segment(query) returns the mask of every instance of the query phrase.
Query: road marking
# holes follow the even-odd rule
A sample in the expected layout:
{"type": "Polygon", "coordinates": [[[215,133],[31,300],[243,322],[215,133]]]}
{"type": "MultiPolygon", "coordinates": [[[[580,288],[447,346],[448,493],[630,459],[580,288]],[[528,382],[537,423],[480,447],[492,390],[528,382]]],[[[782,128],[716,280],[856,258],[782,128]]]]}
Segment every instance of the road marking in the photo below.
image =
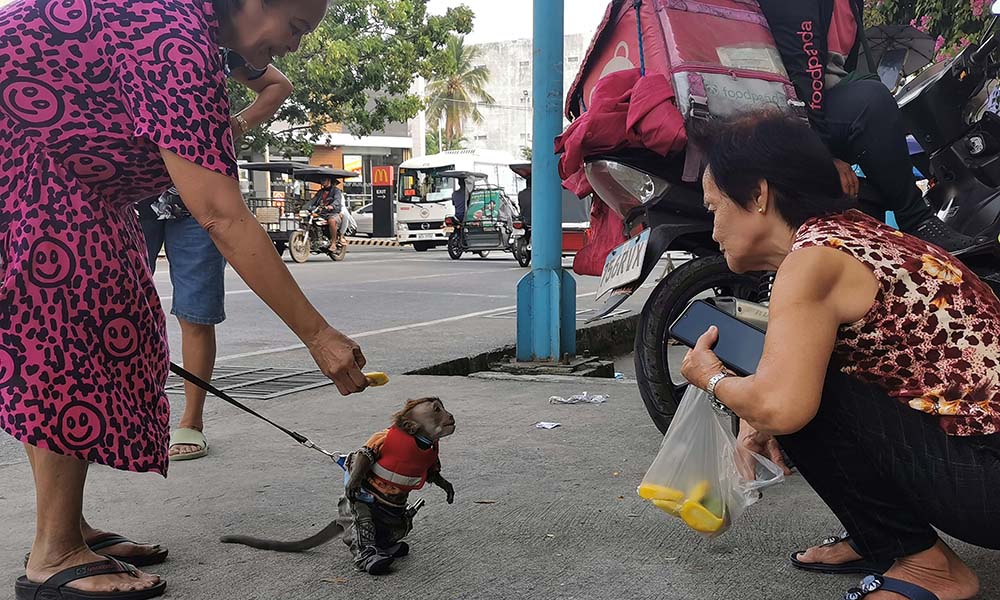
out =
{"type": "MultiPolygon", "coordinates": [[[[473,312],[435,320],[415,323],[357,333],[348,334],[349,337],[355,340],[374,336],[449,323],[488,315],[517,308],[513,305],[487,310],[473,312]]],[[[219,357],[216,362],[219,362],[286,352],[305,348],[305,344],[299,343],[292,345],[219,357]]],[[[576,298],[594,297],[597,291],[583,294],[577,294],[576,298]]]]}

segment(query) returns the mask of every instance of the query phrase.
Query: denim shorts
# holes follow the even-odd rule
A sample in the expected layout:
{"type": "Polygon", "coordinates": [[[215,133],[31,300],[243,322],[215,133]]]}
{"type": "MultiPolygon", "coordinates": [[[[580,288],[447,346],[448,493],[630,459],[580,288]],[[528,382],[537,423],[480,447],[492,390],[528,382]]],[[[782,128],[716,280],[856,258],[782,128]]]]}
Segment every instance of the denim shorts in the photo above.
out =
{"type": "Polygon", "coordinates": [[[190,323],[205,325],[214,325],[225,321],[225,301],[224,276],[226,261],[217,249],[208,233],[190,216],[177,219],[156,220],[140,208],[141,222],[146,241],[151,271],[155,272],[157,257],[161,248],[165,247],[169,266],[169,273],[173,291],[171,314],[190,323]]]}

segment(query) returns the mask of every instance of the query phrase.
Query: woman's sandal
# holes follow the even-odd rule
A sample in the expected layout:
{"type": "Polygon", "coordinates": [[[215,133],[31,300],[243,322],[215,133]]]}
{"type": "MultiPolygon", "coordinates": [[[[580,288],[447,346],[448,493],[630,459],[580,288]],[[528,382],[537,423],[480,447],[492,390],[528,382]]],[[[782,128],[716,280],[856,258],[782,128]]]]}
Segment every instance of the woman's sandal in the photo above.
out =
{"type": "MultiPolygon", "coordinates": [[[[793,567],[803,570],[831,574],[850,574],[879,575],[886,572],[892,565],[892,561],[880,562],[864,558],[842,564],[822,563],[809,563],[800,561],[798,557],[806,551],[801,550],[793,553],[790,558],[793,567]]],[[[826,547],[834,545],[843,541],[847,541],[855,551],[861,554],[847,533],[843,531],[842,535],[829,537],[823,540],[820,547],[826,547]]]]}
{"type": "Polygon", "coordinates": [[[86,592],[64,587],[71,582],[95,576],[125,573],[137,578],[138,574],[133,566],[110,558],[104,560],[68,568],[54,575],[42,583],[35,583],[22,576],[17,579],[15,586],[15,600],[35,600],[40,598],[66,600],[143,600],[163,595],[167,584],[163,581],[150,588],[142,590],[115,592],[86,592]]]}
{"type": "MultiPolygon", "coordinates": [[[[136,542],[118,534],[112,533],[106,533],[87,543],[91,551],[128,564],[139,567],[151,566],[163,563],[168,555],[168,549],[155,544],[155,553],[127,556],[120,556],[105,554],[102,550],[118,544],[127,543],[141,545],[136,542]]],[[[25,556],[24,563],[26,567],[30,556],[30,552],[25,556]]]]}
{"type": "Polygon", "coordinates": [[[869,594],[879,590],[893,592],[911,600],[940,600],[935,594],[924,588],[915,584],[881,575],[869,575],[860,582],[859,586],[850,589],[843,595],[843,600],[860,600],[869,594]]]}

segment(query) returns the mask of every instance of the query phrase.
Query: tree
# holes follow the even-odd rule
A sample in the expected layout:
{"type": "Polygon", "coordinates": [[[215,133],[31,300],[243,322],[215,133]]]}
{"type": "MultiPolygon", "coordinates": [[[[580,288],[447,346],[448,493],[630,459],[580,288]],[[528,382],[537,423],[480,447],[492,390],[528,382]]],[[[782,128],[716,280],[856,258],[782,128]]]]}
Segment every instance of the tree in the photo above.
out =
{"type": "Polygon", "coordinates": [[[920,30],[936,38],[937,61],[956,55],[963,48],[981,37],[986,19],[989,15],[991,0],[865,0],[867,25],[890,23],[908,23],[920,30]]]}
{"type": "Polygon", "coordinates": [[[532,159],[532,154],[533,150],[531,146],[522,146],[520,149],[521,157],[529,161],[533,160],[532,159]]]}
{"type": "MultiPolygon", "coordinates": [[[[326,125],[333,123],[343,124],[352,134],[362,136],[381,129],[389,122],[404,122],[418,114],[422,107],[422,99],[410,91],[416,77],[432,78],[435,66],[444,61],[449,41],[455,33],[463,34],[471,31],[473,14],[467,6],[448,9],[444,15],[427,15],[427,0],[338,0],[316,31],[305,37],[298,52],[275,60],[275,65],[288,76],[295,88],[291,98],[281,108],[273,121],[285,124],[283,130],[272,134],[267,123],[244,136],[242,148],[262,151],[267,144],[281,153],[308,150],[307,137],[321,133],[326,125]]],[[[233,81],[229,87],[233,110],[239,110],[251,102],[252,92],[233,81]]]]}
{"type": "Polygon", "coordinates": [[[427,154],[436,154],[443,151],[464,149],[467,141],[465,137],[455,140],[451,139],[444,135],[444,145],[440,143],[438,130],[433,130],[426,133],[426,150],[427,154]]]}
{"type": "Polygon", "coordinates": [[[476,123],[482,123],[483,117],[478,108],[478,103],[491,104],[495,101],[485,88],[491,77],[488,68],[483,65],[476,65],[476,60],[480,54],[477,48],[465,46],[462,36],[452,36],[447,42],[447,46],[435,68],[435,72],[427,87],[427,106],[428,124],[433,129],[437,129],[443,115],[445,124],[442,132],[448,146],[463,138],[463,123],[467,118],[476,123]]]}

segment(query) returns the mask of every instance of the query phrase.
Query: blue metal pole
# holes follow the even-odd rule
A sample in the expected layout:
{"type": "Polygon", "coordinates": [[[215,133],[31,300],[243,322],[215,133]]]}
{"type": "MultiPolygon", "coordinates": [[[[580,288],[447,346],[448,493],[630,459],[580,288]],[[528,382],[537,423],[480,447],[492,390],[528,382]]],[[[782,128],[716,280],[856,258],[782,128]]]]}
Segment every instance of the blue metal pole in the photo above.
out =
{"type": "Polygon", "coordinates": [[[564,0],[534,0],[532,196],[532,271],[518,283],[518,321],[517,358],[522,361],[559,359],[564,353],[575,354],[575,279],[561,268],[562,242],[562,189],[553,148],[554,140],[562,131],[563,84],[564,0]]]}

